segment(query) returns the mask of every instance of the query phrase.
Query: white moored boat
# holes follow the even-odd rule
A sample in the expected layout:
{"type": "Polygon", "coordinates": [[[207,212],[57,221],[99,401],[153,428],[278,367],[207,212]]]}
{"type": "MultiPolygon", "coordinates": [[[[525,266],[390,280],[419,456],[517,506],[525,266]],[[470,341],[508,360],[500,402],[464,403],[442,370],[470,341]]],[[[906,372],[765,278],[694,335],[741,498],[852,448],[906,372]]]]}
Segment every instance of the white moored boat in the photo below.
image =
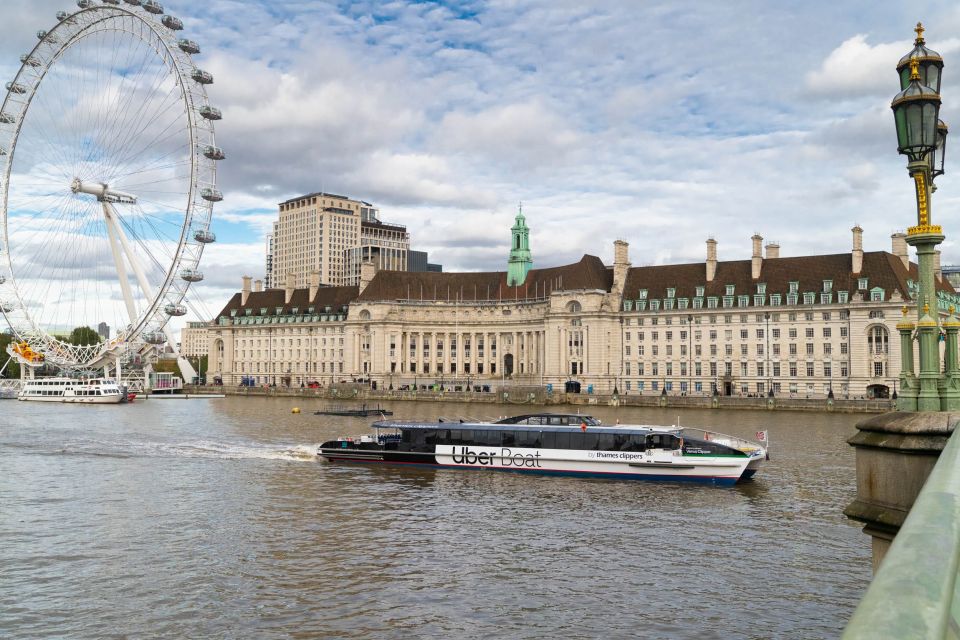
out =
{"type": "Polygon", "coordinates": [[[125,397],[119,384],[114,380],[105,378],[77,379],[62,377],[24,379],[17,399],[23,401],[58,402],[93,404],[114,404],[122,402],[125,397]]]}
{"type": "Polygon", "coordinates": [[[404,464],[526,472],[539,474],[648,480],[696,481],[727,485],[752,478],[767,453],[761,445],[734,437],[699,429],[637,425],[605,426],[590,416],[570,414],[531,414],[489,423],[410,422],[382,421],[373,424],[374,434],[324,442],[317,454],[331,461],[404,464]]]}

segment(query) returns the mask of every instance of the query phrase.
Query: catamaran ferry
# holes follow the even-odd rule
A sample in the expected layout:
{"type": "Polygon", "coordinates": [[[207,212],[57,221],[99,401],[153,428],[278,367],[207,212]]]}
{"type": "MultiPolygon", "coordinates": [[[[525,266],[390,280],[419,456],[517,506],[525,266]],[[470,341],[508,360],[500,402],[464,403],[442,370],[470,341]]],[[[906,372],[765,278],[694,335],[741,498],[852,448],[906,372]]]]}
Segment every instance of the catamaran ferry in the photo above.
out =
{"type": "Polygon", "coordinates": [[[728,485],[753,477],[766,455],[765,446],[734,437],[694,428],[635,425],[605,426],[593,417],[575,414],[532,414],[510,418],[493,423],[380,421],[373,423],[373,434],[327,441],[320,445],[318,455],[329,461],[421,465],[438,467],[484,469],[555,475],[643,480],[694,481],[728,485]]]}
{"type": "Polygon", "coordinates": [[[28,401],[59,402],[97,404],[112,404],[119,403],[126,398],[120,386],[115,380],[103,378],[77,379],[62,377],[24,379],[17,400],[28,401]]]}

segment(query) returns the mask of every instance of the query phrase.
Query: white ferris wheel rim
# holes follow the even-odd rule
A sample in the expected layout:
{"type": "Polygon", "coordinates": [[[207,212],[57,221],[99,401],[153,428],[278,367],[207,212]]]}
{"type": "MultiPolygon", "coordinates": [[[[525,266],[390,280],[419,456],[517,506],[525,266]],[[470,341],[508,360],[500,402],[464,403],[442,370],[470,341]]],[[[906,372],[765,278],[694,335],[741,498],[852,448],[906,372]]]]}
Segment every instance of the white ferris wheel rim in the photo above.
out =
{"type": "MultiPolygon", "coordinates": [[[[174,29],[183,26],[174,18],[155,19],[159,5],[141,9],[138,2],[99,4],[81,0],[79,12],[58,14],[58,23],[48,32],[40,32],[38,45],[21,59],[23,64],[8,88],[0,115],[0,309],[17,338],[44,355],[46,361],[64,368],[92,367],[118,356],[132,345],[158,341],[152,337],[161,336],[170,317],[184,314],[183,300],[191,283],[203,278],[197,267],[205,245],[215,238],[209,229],[213,203],[221,197],[216,188],[216,163],[223,155],[216,146],[212,120],[219,119],[219,111],[209,106],[205,87],[213,78],[194,65],[191,55],[200,51],[192,41],[178,39],[174,29]],[[124,222],[114,207],[137,206],[136,196],[118,191],[94,178],[74,175],[70,191],[78,197],[96,198],[107,222],[102,222],[114,260],[114,274],[124,295],[130,323],[117,326],[117,337],[95,345],[75,346],[60,339],[45,327],[33,297],[40,293],[21,283],[34,281],[24,274],[24,260],[16,261],[17,243],[11,243],[10,189],[19,187],[13,174],[22,129],[43,86],[61,60],[104,36],[124,37],[157,57],[150,62],[168,74],[157,83],[175,83],[182,112],[183,156],[167,168],[147,163],[141,171],[131,165],[121,179],[139,173],[158,174],[162,168],[185,182],[185,191],[171,193],[183,199],[180,207],[162,203],[175,218],[183,217],[178,231],[157,232],[159,216],[153,221],[144,208],[124,222]],[[148,255],[147,268],[138,263],[142,254],[148,255]],[[140,289],[136,303],[131,301],[137,283],[140,289]],[[133,288],[127,275],[135,275],[133,288]]],[[[69,201],[59,212],[63,238],[75,237],[78,248],[87,236],[69,230],[86,215],[81,204],[68,211],[69,201]]],[[[97,152],[94,161],[81,163],[81,172],[91,166],[108,167],[97,152]]],[[[125,70],[112,59],[109,77],[96,79],[113,81],[115,66],[125,70]]],[[[158,185],[142,182],[138,185],[148,193],[158,185]]],[[[118,138],[104,138],[102,147],[110,148],[118,138]]],[[[119,74],[121,87],[126,83],[131,72],[119,74]]],[[[112,151],[130,156],[122,145],[112,151]]],[[[74,284],[61,277],[61,288],[74,284]]],[[[96,124],[109,128],[108,117],[96,124]]],[[[66,292],[60,290],[56,306],[66,292]]],[[[165,228],[176,226],[164,219],[165,228]]],[[[177,92],[169,89],[167,99],[177,92]]],[[[14,220],[30,220],[27,215],[14,220]]]]}

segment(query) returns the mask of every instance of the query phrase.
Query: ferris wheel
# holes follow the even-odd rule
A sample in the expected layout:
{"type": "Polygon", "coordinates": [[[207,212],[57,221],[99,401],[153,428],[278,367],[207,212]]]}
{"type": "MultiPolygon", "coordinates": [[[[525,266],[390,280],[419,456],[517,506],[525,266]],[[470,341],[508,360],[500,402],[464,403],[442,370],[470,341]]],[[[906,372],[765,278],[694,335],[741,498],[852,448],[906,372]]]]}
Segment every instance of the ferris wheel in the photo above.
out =
{"type": "Polygon", "coordinates": [[[214,203],[223,199],[216,185],[216,164],[226,156],[215,142],[213,123],[222,117],[219,110],[209,105],[205,87],[213,82],[212,75],[193,64],[200,45],[177,35],[184,25],[153,0],[79,0],[77,12],[58,12],[56,25],[37,33],[38,44],[21,58],[21,67],[7,89],[0,113],[0,309],[18,340],[44,360],[64,369],[93,368],[121,357],[130,346],[171,342],[168,320],[187,314],[184,297],[190,285],[204,278],[198,266],[204,247],[216,239],[209,227],[214,203]],[[113,338],[91,345],[73,345],[66,339],[75,326],[99,327],[103,322],[113,330],[113,338]]]}

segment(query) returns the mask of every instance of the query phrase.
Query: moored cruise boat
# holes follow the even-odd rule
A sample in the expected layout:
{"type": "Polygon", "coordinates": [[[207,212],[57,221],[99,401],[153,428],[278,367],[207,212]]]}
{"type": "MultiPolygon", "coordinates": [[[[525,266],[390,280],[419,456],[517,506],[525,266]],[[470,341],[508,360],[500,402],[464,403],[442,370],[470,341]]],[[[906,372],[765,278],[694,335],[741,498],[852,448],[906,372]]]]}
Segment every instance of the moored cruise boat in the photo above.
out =
{"type": "Polygon", "coordinates": [[[21,389],[17,396],[18,400],[25,401],[57,402],[95,404],[116,404],[124,400],[125,396],[115,380],[103,378],[77,379],[62,377],[23,379],[21,389]]]}
{"type": "Polygon", "coordinates": [[[556,475],[644,480],[695,481],[727,485],[753,477],[767,451],[759,444],[714,432],[691,428],[638,425],[605,426],[590,416],[574,414],[533,414],[509,418],[494,423],[381,421],[373,423],[373,434],[328,441],[319,446],[318,455],[329,461],[421,465],[439,467],[485,469],[556,475]]]}

